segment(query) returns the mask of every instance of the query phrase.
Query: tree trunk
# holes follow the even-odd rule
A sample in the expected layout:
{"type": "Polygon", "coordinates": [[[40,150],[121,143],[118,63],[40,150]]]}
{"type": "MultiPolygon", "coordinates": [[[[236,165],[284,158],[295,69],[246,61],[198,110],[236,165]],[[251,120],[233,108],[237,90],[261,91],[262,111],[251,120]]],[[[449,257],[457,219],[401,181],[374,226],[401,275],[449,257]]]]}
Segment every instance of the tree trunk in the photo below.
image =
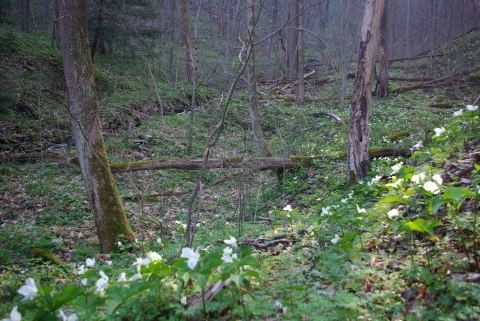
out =
{"type": "Polygon", "coordinates": [[[246,57],[250,56],[248,63],[248,78],[249,100],[249,108],[252,127],[253,137],[261,155],[264,156],[271,156],[266,145],[261,127],[260,114],[258,110],[257,87],[257,81],[255,67],[255,51],[254,44],[256,39],[255,34],[255,0],[247,0],[247,14],[248,24],[249,44],[250,54],[246,57]]]}
{"type": "Polygon", "coordinates": [[[169,26],[170,37],[169,60],[169,74],[172,84],[175,84],[176,76],[176,64],[174,63],[175,41],[176,22],[177,12],[176,0],[170,0],[170,13],[169,26]]]}
{"type": "Polygon", "coordinates": [[[358,63],[354,89],[354,95],[350,114],[349,139],[347,157],[347,182],[352,183],[366,175],[369,167],[369,156],[368,152],[369,140],[369,127],[368,118],[371,102],[371,84],[373,75],[375,60],[375,56],[378,40],[379,29],[384,6],[384,0],[372,0],[366,3],[362,24],[358,63]]]}
{"type": "Polygon", "coordinates": [[[185,49],[186,65],[187,77],[190,84],[194,87],[195,79],[195,72],[196,74],[194,56],[192,42],[191,32],[189,24],[188,4],[188,0],[181,0],[181,11],[183,23],[184,41],[185,49]]]}
{"type": "Polygon", "coordinates": [[[103,12],[104,0],[100,0],[99,5],[97,21],[97,24],[95,30],[94,37],[91,50],[91,57],[93,61],[97,49],[101,31],[103,22],[103,12]]]}
{"type": "MultiPolygon", "coordinates": [[[[297,47],[298,66],[297,75],[298,79],[297,88],[297,104],[300,105],[303,103],[305,95],[304,80],[304,33],[302,29],[306,28],[305,27],[305,15],[303,11],[298,17],[298,24],[297,47]]],[[[304,10],[304,0],[298,0],[298,13],[304,10]]]]}
{"type": "Polygon", "coordinates": [[[380,55],[379,60],[380,68],[377,91],[376,94],[378,98],[383,98],[388,96],[389,90],[389,62],[388,62],[390,53],[389,50],[389,44],[391,31],[389,29],[390,22],[389,21],[390,16],[389,11],[389,7],[393,0],[384,0],[388,3],[384,6],[384,10],[382,15],[380,31],[380,44],[379,53],[380,55]]]}
{"type": "Polygon", "coordinates": [[[31,15],[30,0],[20,0],[19,2],[20,4],[19,13],[20,26],[20,30],[23,32],[28,33],[30,30],[31,15]]]}
{"type": "Polygon", "coordinates": [[[286,26],[289,28],[286,33],[287,35],[287,46],[286,50],[287,56],[287,73],[286,77],[289,79],[297,79],[298,61],[297,49],[298,25],[298,19],[294,18],[298,11],[298,0],[290,0],[290,11],[288,17],[288,21],[292,21],[286,26]]]}
{"type": "Polygon", "coordinates": [[[59,1],[59,20],[60,40],[66,84],[68,89],[70,120],[80,166],[87,196],[94,213],[95,222],[102,251],[106,252],[115,250],[117,241],[124,237],[133,242],[133,234],[119,196],[109,165],[102,136],[101,123],[99,109],[97,104],[92,62],[88,46],[87,21],[87,0],[59,1]]]}

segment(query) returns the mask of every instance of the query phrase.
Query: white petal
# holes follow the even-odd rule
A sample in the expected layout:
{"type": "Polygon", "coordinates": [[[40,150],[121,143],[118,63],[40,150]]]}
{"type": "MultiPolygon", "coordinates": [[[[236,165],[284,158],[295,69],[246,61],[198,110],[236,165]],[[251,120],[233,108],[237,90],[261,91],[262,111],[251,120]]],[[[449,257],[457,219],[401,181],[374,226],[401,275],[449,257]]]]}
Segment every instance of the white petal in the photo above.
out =
{"type": "Polygon", "coordinates": [[[162,260],[162,258],[158,253],[154,252],[149,252],[148,255],[148,257],[151,262],[160,261],[162,260]]]}
{"type": "Polygon", "coordinates": [[[134,274],[128,281],[131,282],[142,279],[142,275],[139,273],[134,274]]]}
{"type": "Polygon", "coordinates": [[[230,235],[230,239],[226,240],[224,240],[224,243],[232,246],[235,247],[237,246],[237,241],[235,237],[231,236],[230,235]]]}
{"type": "Polygon", "coordinates": [[[127,281],[126,277],[126,273],[124,272],[122,272],[117,280],[117,282],[125,282],[127,281]]]}
{"type": "Polygon", "coordinates": [[[10,315],[10,319],[6,319],[4,320],[15,321],[19,321],[21,320],[21,316],[20,311],[19,313],[17,309],[18,307],[16,306],[11,310],[10,315]]]}
{"type": "Polygon", "coordinates": [[[90,258],[86,259],[86,266],[89,267],[93,267],[95,264],[95,258],[91,259],[90,258]]]}

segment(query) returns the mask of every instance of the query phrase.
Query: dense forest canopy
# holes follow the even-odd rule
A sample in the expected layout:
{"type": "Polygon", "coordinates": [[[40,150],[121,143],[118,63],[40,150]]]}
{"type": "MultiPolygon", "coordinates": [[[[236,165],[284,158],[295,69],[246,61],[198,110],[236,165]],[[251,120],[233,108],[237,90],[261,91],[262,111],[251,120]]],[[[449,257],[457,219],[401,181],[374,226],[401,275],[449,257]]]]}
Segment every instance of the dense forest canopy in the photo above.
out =
{"type": "Polygon", "coordinates": [[[9,320],[480,320],[480,129],[480,0],[0,0],[0,263],[0,315],[9,320]]]}

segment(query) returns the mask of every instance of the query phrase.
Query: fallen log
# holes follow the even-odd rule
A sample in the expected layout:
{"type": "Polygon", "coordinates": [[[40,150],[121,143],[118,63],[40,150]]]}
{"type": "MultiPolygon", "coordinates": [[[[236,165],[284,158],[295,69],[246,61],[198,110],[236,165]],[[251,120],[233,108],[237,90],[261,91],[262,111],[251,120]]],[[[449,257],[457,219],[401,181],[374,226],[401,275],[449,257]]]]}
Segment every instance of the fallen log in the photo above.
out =
{"type": "Polygon", "coordinates": [[[326,116],[329,117],[334,120],[341,124],[344,124],[344,121],[338,116],[332,113],[325,112],[321,111],[319,111],[312,114],[311,115],[311,116],[316,117],[326,116]]]}
{"type": "MultiPolygon", "coordinates": [[[[233,157],[218,159],[208,159],[207,166],[208,169],[219,169],[246,168],[252,170],[293,169],[302,166],[312,166],[312,160],[329,160],[346,158],[346,152],[342,152],[332,155],[301,155],[286,157],[265,157],[251,158],[233,157]]],[[[173,159],[144,160],[134,162],[116,163],[110,163],[111,172],[116,174],[130,172],[148,170],[163,170],[168,169],[191,170],[198,170],[202,168],[203,159],[173,159]]],[[[66,164],[78,168],[78,162],[76,158],[69,158],[63,155],[55,153],[45,152],[43,153],[34,153],[18,155],[0,156],[0,162],[16,161],[25,162],[48,160],[66,164]]],[[[405,157],[411,154],[410,149],[394,148],[369,148],[370,158],[381,157],[400,156],[405,157]]]]}
{"type": "MultiPolygon", "coordinates": [[[[298,84],[298,80],[294,81],[296,82],[290,83],[286,85],[282,88],[282,91],[286,91],[289,87],[293,87],[297,85],[298,84]]],[[[311,72],[307,73],[304,75],[304,79],[306,79],[311,76],[315,74],[316,72],[316,70],[312,70],[311,72]]]]}
{"type": "Polygon", "coordinates": [[[462,77],[465,77],[471,74],[480,70],[480,67],[478,67],[473,69],[459,72],[455,74],[435,79],[430,81],[408,86],[398,88],[391,90],[391,93],[403,93],[407,91],[410,91],[425,88],[429,88],[437,86],[446,84],[453,80],[460,81],[466,81],[469,79],[467,78],[462,79],[462,77]]]}
{"type": "Polygon", "coordinates": [[[434,80],[436,78],[428,77],[415,77],[411,78],[405,77],[389,77],[388,79],[392,81],[412,82],[426,82],[434,80]]]}

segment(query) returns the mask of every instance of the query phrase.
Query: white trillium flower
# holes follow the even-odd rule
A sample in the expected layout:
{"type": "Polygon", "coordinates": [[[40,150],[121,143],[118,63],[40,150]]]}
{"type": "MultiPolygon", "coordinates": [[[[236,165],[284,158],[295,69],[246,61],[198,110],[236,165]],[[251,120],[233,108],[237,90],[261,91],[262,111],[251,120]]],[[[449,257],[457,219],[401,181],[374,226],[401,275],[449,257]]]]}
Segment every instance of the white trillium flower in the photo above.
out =
{"type": "Polygon", "coordinates": [[[88,282],[88,279],[87,278],[83,278],[81,281],[81,284],[84,286],[86,286],[88,282]]]}
{"type": "Polygon", "coordinates": [[[140,272],[138,270],[138,272],[134,274],[131,278],[128,279],[129,282],[131,282],[142,279],[142,276],[140,272]]]}
{"type": "Polygon", "coordinates": [[[162,260],[162,256],[155,252],[149,252],[147,256],[148,256],[149,261],[152,262],[160,261],[162,260]]]}
{"type": "Polygon", "coordinates": [[[400,214],[398,209],[394,208],[387,212],[387,216],[392,220],[396,218],[397,216],[398,218],[400,214]]]}
{"type": "Polygon", "coordinates": [[[402,168],[403,164],[403,162],[401,162],[391,167],[392,171],[391,175],[392,175],[396,173],[402,168]]]}
{"type": "Polygon", "coordinates": [[[122,249],[123,246],[121,242],[119,240],[117,243],[118,248],[122,249]]]}
{"type": "Polygon", "coordinates": [[[84,265],[80,265],[77,271],[77,275],[81,275],[85,273],[85,270],[84,265]]]}
{"type": "Polygon", "coordinates": [[[474,111],[478,110],[479,107],[476,105],[467,105],[466,108],[468,111],[474,111]]]}
{"type": "Polygon", "coordinates": [[[99,292],[107,288],[108,284],[108,280],[109,280],[108,276],[102,271],[99,272],[101,278],[97,280],[96,285],[97,292],[99,292]]]}
{"type": "Polygon", "coordinates": [[[95,263],[95,258],[91,259],[90,258],[86,259],[86,266],[89,267],[94,267],[95,263]]]}
{"type": "Polygon", "coordinates": [[[439,137],[445,132],[445,128],[443,127],[439,127],[441,128],[436,128],[434,129],[435,133],[436,138],[437,137],[439,137]]]}
{"type": "Polygon", "coordinates": [[[440,191],[439,187],[438,187],[437,183],[436,183],[432,181],[427,181],[423,186],[423,187],[425,190],[434,194],[438,194],[440,191]]]}
{"type": "Polygon", "coordinates": [[[76,321],[78,320],[78,316],[74,313],[68,316],[62,311],[64,310],[60,310],[59,313],[59,317],[60,317],[62,321],[76,321]]]}
{"type": "Polygon", "coordinates": [[[356,204],[356,207],[358,214],[364,213],[368,213],[367,212],[365,208],[360,208],[358,204],[356,204]]]}
{"type": "Polygon", "coordinates": [[[283,211],[286,211],[291,212],[293,210],[290,204],[287,204],[283,209],[283,211]]]}
{"type": "Polygon", "coordinates": [[[117,282],[127,282],[126,275],[126,273],[124,272],[122,272],[117,280],[117,282]]]}
{"type": "Polygon", "coordinates": [[[142,265],[147,266],[150,264],[150,259],[148,258],[142,258],[138,257],[140,258],[136,258],[136,262],[132,264],[134,265],[132,266],[138,266],[139,269],[142,265]]]}
{"type": "Polygon", "coordinates": [[[182,305],[186,305],[187,303],[187,298],[188,297],[184,296],[180,299],[182,300],[180,301],[182,305]]]}
{"type": "Polygon", "coordinates": [[[418,142],[411,148],[416,149],[421,149],[423,146],[423,142],[421,141],[418,142]]]}
{"type": "Polygon", "coordinates": [[[413,175],[411,179],[412,181],[413,182],[418,185],[425,180],[425,173],[422,172],[422,173],[417,174],[413,175]]]}
{"type": "Polygon", "coordinates": [[[322,210],[321,216],[330,215],[331,215],[330,210],[331,207],[329,206],[325,207],[323,207],[322,210]]]}
{"type": "Polygon", "coordinates": [[[15,306],[11,311],[10,314],[10,318],[0,320],[3,321],[19,321],[21,320],[21,316],[20,312],[18,312],[17,308],[19,307],[15,306]]]}
{"type": "Polygon", "coordinates": [[[453,115],[453,116],[458,117],[458,116],[462,116],[463,112],[463,109],[461,109],[459,110],[454,112],[453,115]]]}
{"type": "Polygon", "coordinates": [[[156,242],[159,244],[163,243],[162,242],[161,238],[159,238],[161,237],[157,238],[156,242]]]}
{"type": "Polygon", "coordinates": [[[346,198],[345,198],[340,201],[343,203],[347,203],[348,199],[346,198]]]}
{"type": "Polygon", "coordinates": [[[28,278],[25,282],[25,285],[23,286],[17,291],[18,293],[23,295],[25,297],[21,300],[22,302],[24,301],[34,297],[37,295],[38,290],[33,279],[32,278],[28,278]]]}
{"type": "Polygon", "coordinates": [[[233,247],[237,247],[237,241],[235,237],[231,236],[230,235],[230,239],[226,240],[224,240],[224,243],[233,247]]]}
{"type": "Polygon", "coordinates": [[[221,258],[224,263],[231,263],[233,262],[232,253],[232,248],[228,247],[226,247],[223,251],[223,256],[221,258]]]}
{"type": "Polygon", "coordinates": [[[390,183],[389,183],[384,186],[387,186],[392,187],[396,189],[401,185],[403,184],[404,180],[405,179],[399,179],[394,182],[390,183]]]}
{"type": "Polygon", "coordinates": [[[335,237],[330,241],[334,244],[335,244],[341,239],[338,234],[335,234],[335,237]]]}
{"type": "Polygon", "coordinates": [[[182,249],[181,257],[183,258],[187,258],[188,259],[187,264],[189,268],[193,270],[197,264],[200,257],[200,254],[192,249],[187,247],[186,247],[182,249]]]}
{"type": "Polygon", "coordinates": [[[442,179],[440,174],[434,174],[432,178],[434,182],[435,182],[439,185],[442,185],[443,181],[443,179],[442,179]]]}

